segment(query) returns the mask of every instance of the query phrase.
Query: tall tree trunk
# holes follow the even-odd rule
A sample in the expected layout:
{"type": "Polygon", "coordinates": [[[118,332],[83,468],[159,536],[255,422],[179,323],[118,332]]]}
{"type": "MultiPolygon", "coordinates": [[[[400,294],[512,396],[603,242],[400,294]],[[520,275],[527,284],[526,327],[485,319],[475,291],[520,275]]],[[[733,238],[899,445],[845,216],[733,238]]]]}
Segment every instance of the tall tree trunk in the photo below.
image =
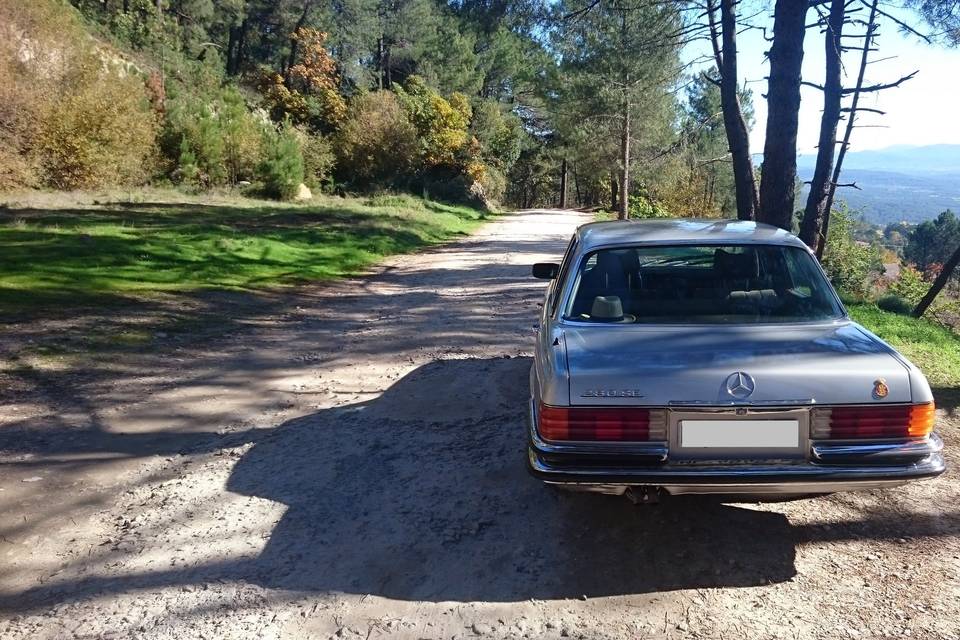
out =
{"type": "Polygon", "coordinates": [[[231,27],[229,33],[227,68],[228,75],[237,75],[243,67],[246,51],[246,37],[249,27],[249,19],[245,17],[238,27],[231,27]]]}
{"type": "Polygon", "coordinates": [[[567,159],[563,157],[561,165],[560,187],[559,208],[566,208],[567,184],[567,176],[568,170],[567,159]]]}
{"type": "Polygon", "coordinates": [[[755,220],[758,204],[758,195],[749,146],[749,137],[738,94],[738,79],[736,33],[736,0],[721,0],[721,16],[722,48],[717,42],[717,35],[714,0],[708,0],[708,14],[715,58],[720,75],[721,102],[725,131],[731,156],[734,176],[738,220],[755,220]]]}
{"type": "Polygon", "coordinates": [[[610,181],[611,210],[615,211],[619,211],[619,187],[616,172],[611,172],[610,181]]]}
{"type": "Polygon", "coordinates": [[[576,202],[577,206],[581,206],[583,203],[583,198],[581,193],[581,189],[579,183],[579,176],[575,164],[575,168],[573,172],[575,192],[576,194],[576,202]]]}
{"type": "Polygon", "coordinates": [[[824,104],[822,113],[817,156],[814,174],[811,183],[800,230],[800,238],[812,249],[817,249],[829,201],[834,163],[834,155],[841,109],[842,86],[841,65],[842,30],[845,18],[845,0],[832,0],[825,36],[825,59],[824,104]]]}
{"type": "Polygon", "coordinates": [[[382,34],[377,40],[377,76],[378,90],[383,90],[384,86],[384,60],[385,54],[384,41],[384,37],[382,34]]]}
{"type": "Polygon", "coordinates": [[[385,47],[384,56],[384,88],[391,89],[392,85],[392,77],[391,60],[392,46],[388,43],[385,47]]]}
{"type": "Polygon", "coordinates": [[[853,131],[871,46],[876,33],[876,16],[879,0],[872,0],[863,47],[861,53],[861,59],[857,78],[843,139],[840,145],[830,184],[828,186],[828,196],[826,201],[823,225],[816,252],[818,259],[822,258],[826,246],[831,212],[836,190],[845,156],[849,148],[850,139],[853,131]]]}
{"type": "Polygon", "coordinates": [[[953,273],[960,262],[960,246],[958,246],[939,274],[930,288],[912,312],[912,316],[918,318],[922,316],[936,297],[944,287],[950,279],[953,273]]]}
{"type": "Polygon", "coordinates": [[[618,219],[626,221],[629,217],[630,164],[630,139],[631,131],[630,110],[631,106],[629,100],[625,99],[623,109],[621,136],[620,163],[621,161],[620,173],[621,177],[620,182],[621,187],[618,211],[618,219]]]}
{"type": "Polygon", "coordinates": [[[769,53],[770,69],[767,97],[768,113],[759,199],[759,220],[788,230],[792,230],[796,179],[796,155],[801,74],[805,21],[808,5],[804,0],[776,0],[774,12],[774,39],[769,53]]]}
{"type": "Polygon", "coordinates": [[[239,41],[241,29],[239,25],[229,26],[228,33],[228,42],[226,52],[226,73],[231,76],[236,75],[238,71],[239,41]]]}

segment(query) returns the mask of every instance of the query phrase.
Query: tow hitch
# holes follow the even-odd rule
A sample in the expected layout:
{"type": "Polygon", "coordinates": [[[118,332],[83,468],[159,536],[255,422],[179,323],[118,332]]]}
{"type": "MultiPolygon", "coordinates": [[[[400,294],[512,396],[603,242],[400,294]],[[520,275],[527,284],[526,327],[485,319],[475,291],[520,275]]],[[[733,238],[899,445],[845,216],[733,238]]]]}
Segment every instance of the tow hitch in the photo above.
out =
{"type": "Polygon", "coordinates": [[[629,486],[625,492],[625,496],[635,505],[642,504],[655,504],[660,502],[661,488],[653,486],[629,486]]]}

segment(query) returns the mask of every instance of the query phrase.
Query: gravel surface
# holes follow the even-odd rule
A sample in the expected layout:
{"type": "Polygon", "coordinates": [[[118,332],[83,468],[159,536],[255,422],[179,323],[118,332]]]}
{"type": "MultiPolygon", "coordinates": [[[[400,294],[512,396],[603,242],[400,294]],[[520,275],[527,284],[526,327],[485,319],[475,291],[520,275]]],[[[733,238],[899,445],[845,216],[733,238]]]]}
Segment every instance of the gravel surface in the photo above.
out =
{"type": "MultiPolygon", "coordinates": [[[[960,489],[953,473],[908,487],[773,504],[725,504],[691,497],[638,508],[623,498],[568,494],[540,486],[524,470],[524,416],[533,332],[543,284],[527,277],[530,262],[557,258],[583,214],[535,210],[505,217],[458,243],[387,261],[367,277],[281,294],[255,313],[215,331],[67,371],[32,364],[16,350],[31,330],[14,327],[0,347],[16,365],[0,371],[6,390],[0,424],[0,635],[5,639],[84,638],[623,638],[959,638],[960,629],[960,489]]],[[[940,427],[956,464],[956,394],[942,390],[940,427]]]]}

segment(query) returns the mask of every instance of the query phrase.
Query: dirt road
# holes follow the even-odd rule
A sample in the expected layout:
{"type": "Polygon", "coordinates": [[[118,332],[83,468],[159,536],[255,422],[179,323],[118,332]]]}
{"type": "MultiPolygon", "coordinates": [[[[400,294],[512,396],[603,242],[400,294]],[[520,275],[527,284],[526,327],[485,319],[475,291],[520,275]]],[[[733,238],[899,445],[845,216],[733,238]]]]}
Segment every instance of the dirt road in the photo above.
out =
{"type": "MultiPolygon", "coordinates": [[[[530,262],[558,257],[581,214],[537,210],[503,218],[457,244],[390,260],[370,276],[289,295],[272,311],[194,343],[175,343],[157,353],[128,355],[93,371],[64,375],[22,367],[3,378],[12,389],[0,418],[0,637],[6,638],[566,638],[960,638],[960,488],[954,475],[897,489],[778,504],[723,504],[695,498],[636,508],[623,498],[569,495],[547,489],[528,477],[523,467],[526,379],[541,284],[527,277],[530,262]]],[[[944,391],[942,430],[951,449],[957,450],[956,397],[944,391]]]]}

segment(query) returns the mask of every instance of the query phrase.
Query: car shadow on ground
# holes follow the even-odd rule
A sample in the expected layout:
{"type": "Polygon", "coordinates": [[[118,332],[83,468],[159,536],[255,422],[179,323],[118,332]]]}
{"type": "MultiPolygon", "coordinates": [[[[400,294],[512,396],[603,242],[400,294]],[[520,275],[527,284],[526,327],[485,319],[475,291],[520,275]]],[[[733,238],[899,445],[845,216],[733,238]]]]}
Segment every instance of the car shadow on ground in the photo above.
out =
{"type": "MultiPolygon", "coordinates": [[[[228,582],[255,584],[292,593],[335,593],[372,594],[401,600],[509,602],[654,593],[681,589],[759,586],[786,581],[796,576],[796,549],[803,544],[950,537],[960,530],[960,512],[917,513],[883,497],[839,519],[837,514],[792,523],[783,512],[720,503],[715,498],[672,498],[658,505],[635,506],[622,497],[567,493],[548,488],[527,474],[525,463],[525,409],[530,358],[441,359],[417,368],[370,401],[316,412],[241,440],[254,443],[232,468],[226,490],[281,503],[286,508],[258,556],[246,559],[215,558],[186,567],[85,577],[36,587],[0,604],[0,611],[23,611],[50,603],[143,589],[228,582]]],[[[202,442],[197,454],[211,450],[202,442]]]]}
{"type": "Polygon", "coordinates": [[[784,515],[689,498],[649,507],[636,507],[623,498],[552,491],[528,475],[524,466],[526,385],[529,359],[439,360],[410,373],[377,398],[366,403],[321,412],[290,422],[259,442],[235,465],[227,489],[284,503],[288,507],[248,578],[272,588],[376,594],[397,599],[510,601],[633,594],[687,588],[748,586],[788,580],[794,575],[795,533],[784,515]]]}

